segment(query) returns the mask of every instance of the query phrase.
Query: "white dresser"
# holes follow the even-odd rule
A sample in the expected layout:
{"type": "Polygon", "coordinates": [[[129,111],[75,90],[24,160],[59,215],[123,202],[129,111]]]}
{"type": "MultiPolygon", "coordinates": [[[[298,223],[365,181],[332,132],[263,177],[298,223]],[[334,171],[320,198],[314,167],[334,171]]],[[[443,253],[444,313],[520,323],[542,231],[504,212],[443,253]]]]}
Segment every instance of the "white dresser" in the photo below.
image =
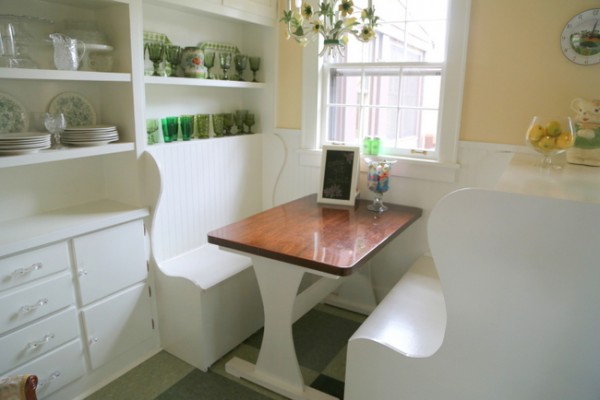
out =
{"type": "Polygon", "coordinates": [[[0,375],[31,373],[38,375],[40,383],[38,390],[40,399],[63,399],[80,398],[159,349],[154,323],[151,293],[148,278],[146,240],[143,219],[148,213],[146,209],[139,209],[111,201],[104,200],[92,203],[1,223],[0,228],[0,375]]]}

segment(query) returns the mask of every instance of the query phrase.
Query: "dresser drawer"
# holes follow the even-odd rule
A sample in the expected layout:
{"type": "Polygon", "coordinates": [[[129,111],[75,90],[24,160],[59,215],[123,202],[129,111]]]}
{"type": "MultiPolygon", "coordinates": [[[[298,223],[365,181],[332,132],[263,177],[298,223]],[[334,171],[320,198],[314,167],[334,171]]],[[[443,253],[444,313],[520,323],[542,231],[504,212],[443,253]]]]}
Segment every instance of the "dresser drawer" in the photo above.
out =
{"type": "Polygon", "coordinates": [[[45,354],[38,358],[11,371],[6,375],[32,374],[37,375],[39,380],[37,391],[38,399],[44,399],[49,395],[82,376],[85,371],[83,353],[80,340],[75,340],[57,349],[45,354]]]}
{"type": "Polygon", "coordinates": [[[70,307],[65,310],[34,323],[27,325],[23,328],[4,336],[0,336],[0,375],[4,372],[43,354],[79,336],[79,327],[77,319],[77,313],[74,307],[70,307]]]}
{"type": "Polygon", "coordinates": [[[38,282],[23,286],[8,292],[4,292],[0,297],[0,334],[18,327],[24,324],[35,320],[66,307],[74,303],[72,279],[70,273],[65,272],[53,277],[38,282]]]}
{"type": "Polygon", "coordinates": [[[69,250],[66,242],[60,242],[55,244],[2,258],[0,260],[0,292],[14,287],[21,284],[30,282],[49,275],[66,269],[70,267],[69,250]]]}
{"type": "Polygon", "coordinates": [[[73,239],[74,261],[77,268],[77,279],[79,284],[81,304],[86,305],[134,284],[145,280],[147,276],[147,271],[145,253],[145,244],[143,222],[138,220],[78,237],[73,239]]]}

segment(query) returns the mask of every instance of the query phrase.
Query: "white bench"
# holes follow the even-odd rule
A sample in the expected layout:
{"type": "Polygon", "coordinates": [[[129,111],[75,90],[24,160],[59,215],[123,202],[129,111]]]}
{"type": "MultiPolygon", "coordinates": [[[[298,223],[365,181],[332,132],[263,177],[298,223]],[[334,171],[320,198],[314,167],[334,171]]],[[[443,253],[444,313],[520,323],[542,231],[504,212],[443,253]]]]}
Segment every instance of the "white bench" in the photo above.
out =
{"type": "Polygon", "coordinates": [[[369,316],[349,340],[346,369],[345,400],[362,400],[370,398],[380,400],[401,398],[395,385],[397,372],[396,359],[405,356],[419,358],[431,356],[439,349],[443,341],[446,324],[446,309],[440,282],[432,258],[427,254],[418,259],[369,316]]]}
{"type": "Polygon", "coordinates": [[[433,208],[428,221],[428,241],[435,263],[422,257],[406,274],[352,337],[348,344],[345,400],[416,400],[458,399],[465,400],[540,400],[597,399],[600,392],[600,347],[597,342],[600,329],[600,274],[597,245],[600,241],[600,207],[596,204],[480,189],[462,189],[446,196],[433,208]]]}
{"type": "Polygon", "coordinates": [[[196,141],[151,147],[148,151],[148,173],[153,178],[148,180],[147,195],[155,199],[156,204],[152,221],[151,238],[153,257],[156,266],[155,280],[158,323],[162,349],[204,371],[212,364],[263,326],[264,320],[262,302],[250,258],[229,252],[207,243],[207,232],[232,222],[246,215],[260,210],[260,197],[253,186],[244,184],[261,172],[259,159],[261,142],[254,137],[240,137],[233,140],[196,141]],[[231,176],[226,185],[216,185],[214,177],[225,170],[231,176]]]}
{"type": "Polygon", "coordinates": [[[159,263],[158,290],[160,307],[159,324],[162,346],[166,351],[204,371],[211,365],[261,327],[263,323],[263,305],[255,300],[259,298],[258,286],[250,258],[221,250],[215,245],[207,244],[159,263]]]}

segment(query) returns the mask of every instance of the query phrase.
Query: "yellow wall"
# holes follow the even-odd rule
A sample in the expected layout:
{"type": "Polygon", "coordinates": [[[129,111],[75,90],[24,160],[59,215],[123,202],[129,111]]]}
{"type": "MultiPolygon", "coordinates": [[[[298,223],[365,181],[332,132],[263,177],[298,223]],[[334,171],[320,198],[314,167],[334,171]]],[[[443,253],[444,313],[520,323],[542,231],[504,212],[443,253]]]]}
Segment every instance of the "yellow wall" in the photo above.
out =
{"type": "MultiPolygon", "coordinates": [[[[579,66],[566,59],[560,50],[560,35],[566,23],[576,14],[587,9],[600,7],[600,0],[472,0],[471,18],[465,88],[463,104],[461,140],[511,144],[524,144],[524,133],[532,116],[536,114],[548,114],[571,115],[570,102],[574,97],[600,98],[600,64],[589,66],[579,66]]],[[[300,129],[300,99],[290,93],[300,93],[301,50],[291,41],[280,42],[278,115],[277,127],[300,129]],[[293,87],[286,79],[292,79],[297,86],[293,87]]]]}
{"type": "MultiPolygon", "coordinates": [[[[279,68],[278,73],[276,123],[277,128],[294,129],[301,129],[301,124],[302,77],[302,48],[293,39],[287,40],[286,37],[285,26],[279,22],[279,45],[278,62],[279,68]]],[[[286,8],[287,1],[280,0],[278,19],[281,17],[281,10],[286,8]]]]}
{"type": "Polygon", "coordinates": [[[579,66],[566,59],[560,49],[560,35],[565,25],[576,13],[591,8],[600,7],[600,1],[584,0],[561,1],[557,0],[473,0],[472,4],[465,91],[463,104],[461,140],[514,144],[523,144],[525,131],[532,116],[538,114],[571,115],[570,102],[575,97],[600,98],[600,64],[589,66],[579,66]]]}

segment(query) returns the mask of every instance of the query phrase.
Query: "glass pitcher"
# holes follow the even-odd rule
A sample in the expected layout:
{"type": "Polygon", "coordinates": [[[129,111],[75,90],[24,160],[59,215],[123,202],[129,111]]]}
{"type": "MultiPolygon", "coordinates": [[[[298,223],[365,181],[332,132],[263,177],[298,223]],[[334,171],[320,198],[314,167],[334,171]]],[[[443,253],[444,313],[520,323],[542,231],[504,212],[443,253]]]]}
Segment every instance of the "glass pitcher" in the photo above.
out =
{"type": "Polygon", "coordinates": [[[85,43],[79,40],[71,38],[61,33],[54,33],[49,35],[49,36],[52,41],[54,49],[54,61],[55,67],[59,70],[67,70],[74,71],[78,69],[81,61],[85,55],[86,50],[85,43]]]}

